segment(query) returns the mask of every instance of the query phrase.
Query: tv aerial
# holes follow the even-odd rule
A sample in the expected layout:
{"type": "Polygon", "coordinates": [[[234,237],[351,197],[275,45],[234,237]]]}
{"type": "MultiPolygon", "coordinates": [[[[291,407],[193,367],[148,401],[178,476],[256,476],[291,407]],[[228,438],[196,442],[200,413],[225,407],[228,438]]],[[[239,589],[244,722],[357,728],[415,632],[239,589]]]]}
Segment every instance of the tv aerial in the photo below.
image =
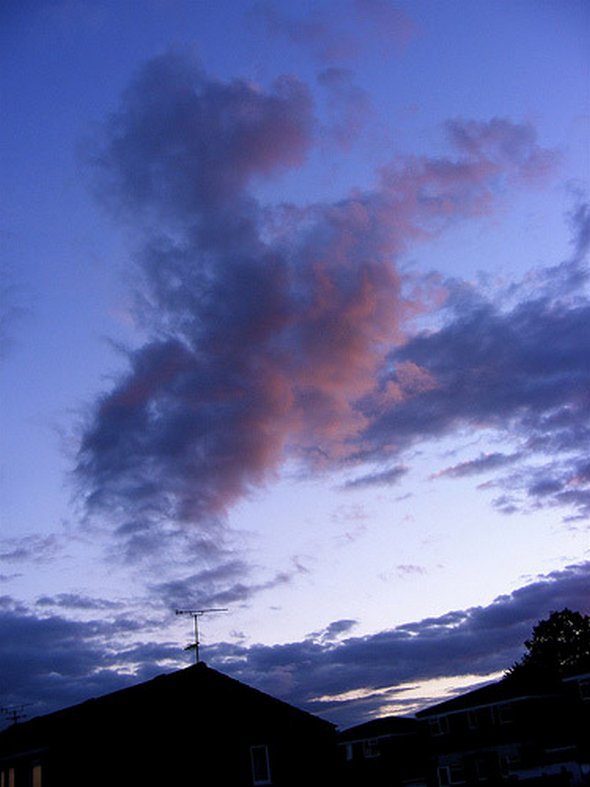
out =
{"type": "Polygon", "coordinates": [[[33,704],[34,703],[23,703],[23,704],[4,706],[0,706],[0,713],[14,725],[23,720],[28,716],[24,711],[25,708],[33,704]]]}
{"type": "Polygon", "coordinates": [[[226,608],[209,608],[205,609],[175,609],[176,615],[190,615],[194,621],[194,642],[185,647],[185,650],[195,650],[195,663],[198,664],[200,659],[199,648],[200,643],[199,641],[198,618],[206,614],[220,612],[225,612],[230,611],[226,608]]]}

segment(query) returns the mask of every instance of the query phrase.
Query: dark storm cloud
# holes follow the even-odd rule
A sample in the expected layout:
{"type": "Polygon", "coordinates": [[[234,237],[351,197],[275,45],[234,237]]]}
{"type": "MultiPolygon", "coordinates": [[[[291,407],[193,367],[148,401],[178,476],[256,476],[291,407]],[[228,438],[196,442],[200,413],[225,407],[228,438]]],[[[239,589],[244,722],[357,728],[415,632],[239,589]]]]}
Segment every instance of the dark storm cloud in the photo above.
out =
{"type": "MultiPolygon", "coordinates": [[[[227,560],[226,515],[233,503],[274,478],[287,456],[318,470],[354,460],[356,438],[369,422],[357,403],[372,394],[391,346],[401,341],[404,320],[423,309],[422,295],[404,296],[395,258],[414,241],[431,237],[456,220],[485,212],[493,206],[498,188],[530,177],[537,166],[544,173],[549,156],[538,146],[531,128],[497,120],[487,124],[453,123],[449,138],[455,147],[450,156],[399,158],[380,170],[377,188],[331,204],[261,206],[251,194],[257,179],[300,164],[313,141],[314,122],[308,89],[292,78],[282,78],[267,91],[242,81],[225,82],[209,79],[188,59],[171,53],[147,64],[127,91],[94,157],[102,199],[137,228],[139,241],[135,261],[137,316],[149,339],[128,355],[129,368],[97,402],[83,430],[76,472],[87,513],[104,517],[119,537],[124,558],[135,559],[178,552],[204,554],[220,564],[227,560]]],[[[404,368],[405,391],[429,391],[432,378],[409,361],[404,368]]],[[[412,430],[410,412],[400,435],[412,430]]]]}

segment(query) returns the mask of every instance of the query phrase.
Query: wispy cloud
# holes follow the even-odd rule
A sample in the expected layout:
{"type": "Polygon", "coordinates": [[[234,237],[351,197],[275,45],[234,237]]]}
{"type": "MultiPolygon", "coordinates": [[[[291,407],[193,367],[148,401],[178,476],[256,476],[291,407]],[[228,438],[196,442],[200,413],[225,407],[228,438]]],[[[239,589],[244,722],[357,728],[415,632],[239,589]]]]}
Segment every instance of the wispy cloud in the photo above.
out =
{"type": "Polygon", "coordinates": [[[150,589],[152,594],[170,608],[189,607],[201,608],[220,604],[245,605],[254,595],[290,583],[298,573],[305,570],[296,562],[292,569],[278,572],[265,581],[252,581],[249,577],[253,567],[242,560],[230,560],[181,578],[152,585],[150,589]]]}
{"type": "Polygon", "coordinates": [[[387,470],[367,474],[348,481],[342,487],[349,490],[368,488],[372,487],[389,486],[396,484],[407,474],[409,468],[399,465],[387,470]]]}
{"type": "Polygon", "coordinates": [[[479,293],[462,290],[457,300],[449,299],[449,319],[441,328],[414,337],[390,355],[392,372],[383,383],[381,395],[366,402],[366,411],[372,421],[366,432],[366,446],[382,461],[417,443],[468,428],[477,431],[490,430],[517,450],[487,454],[441,471],[438,475],[461,477],[475,473],[498,471],[511,464],[511,474],[495,481],[506,490],[498,499],[499,509],[509,512],[524,507],[554,505],[569,507],[582,516],[590,514],[586,448],[589,431],[590,344],[585,326],[590,318],[590,302],[587,295],[588,272],[581,258],[587,232],[588,212],[581,210],[575,214],[575,256],[551,270],[544,283],[537,273],[538,285],[532,295],[526,286],[516,304],[505,309],[502,301],[485,300],[479,293]],[[427,389],[417,390],[404,385],[404,372],[409,362],[433,382],[427,389]]]}
{"type": "Polygon", "coordinates": [[[32,535],[0,539],[0,561],[7,564],[24,563],[43,563],[54,560],[63,550],[65,541],[62,537],[56,534],[43,535],[33,534],[32,535]]]}
{"type": "Polygon", "coordinates": [[[295,7],[287,13],[275,3],[268,0],[254,4],[250,13],[250,20],[264,32],[266,38],[279,39],[305,52],[321,64],[352,64],[370,50],[378,50],[382,57],[399,56],[419,32],[417,26],[410,16],[391,0],[343,0],[332,7],[328,4],[316,5],[302,13],[295,7]]]}
{"type": "Polygon", "coordinates": [[[518,453],[506,454],[499,452],[485,453],[474,459],[459,463],[433,474],[432,478],[448,477],[459,478],[493,471],[515,462],[522,458],[522,454],[518,453]]]}

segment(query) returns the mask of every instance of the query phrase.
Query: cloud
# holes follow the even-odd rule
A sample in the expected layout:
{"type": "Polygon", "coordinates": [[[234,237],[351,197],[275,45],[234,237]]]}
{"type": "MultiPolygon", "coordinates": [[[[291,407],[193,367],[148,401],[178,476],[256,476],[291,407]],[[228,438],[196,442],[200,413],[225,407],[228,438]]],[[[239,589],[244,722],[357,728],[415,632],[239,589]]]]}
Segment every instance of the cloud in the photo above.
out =
{"type": "Polygon", "coordinates": [[[500,452],[482,454],[477,458],[463,462],[440,471],[431,477],[436,478],[447,476],[454,478],[459,478],[487,472],[501,468],[513,463],[522,458],[522,453],[505,454],[500,452]]]}
{"type": "MultiPolygon", "coordinates": [[[[159,673],[168,659],[178,655],[178,647],[164,644],[157,647],[153,643],[142,652],[143,647],[139,642],[134,647],[133,659],[125,645],[128,636],[137,637],[140,631],[154,627],[146,618],[129,619],[122,615],[109,619],[73,620],[54,614],[40,614],[6,596],[0,607],[0,689],[4,705],[32,703],[26,712],[30,715],[37,715],[115,690],[159,673]]],[[[105,609],[104,604],[88,604],[85,609],[105,609]]]]}
{"type": "Polygon", "coordinates": [[[408,472],[408,468],[401,465],[386,470],[364,475],[346,482],[343,486],[344,489],[360,489],[383,486],[390,486],[395,484],[408,472]]]}
{"type": "Polygon", "coordinates": [[[265,35],[272,39],[280,37],[297,47],[302,48],[321,63],[347,62],[356,56],[359,50],[359,40],[355,34],[335,25],[333,15],[325,8],[316,6],[302,18],[293,14],[287,15],[272,2],[259,2],[252,8],[251,17],[256,24],[260,25],[265,35]]]}
{"type": "Polygon", "coordinates": [[[396,571],[399,576],[405,578],[417,575],[423,575],[427,573],[427,570],[423,566],[412,564],[400,564],[396,566],[396,571]]]}
{"type": "Polygon", "coordinates": [[[454,676],[459,683],[466,674],[475,684],[505,670],[522,655],[523,645],[535,624],[553,611],[568,607],[589,614],[590,563],[581,563],[547,575],[506,595],[498,597],[490,605],[452,611],[440,616],[400,625],[374,634],[335,640],[315,636],[305,641],[271,646],[255,645],[248,647],[223,643],[212,647],[212,657],[216,665],[239,678],[341,724],[357,723],[382,712],[395,702],[397,712],[410,712],[437,699],[429,695],[429,683],[436,679],[452,686],[454,676]],[[414,691],[411,698],[403,698],[409,684],[424,685],[421,693],[414,691]]]}
{"type": "Polygon", "coordinates": [[[52,561],[63,549],[64,543],[62,538],[56,534],[42,535],[35,534],[26,536],[0,539],[0,561],[10,564],[27,562],[34,563],[42,563],[52,561]]]}
{"type": "MultiPolygon", "coordinates": [[[[491,604],[453,611],[361,636],[350,636],[357,620],[337,619],[299,642],[270,645],[221,642],[208,644],[206,659],[213,667],[294,704],[348,726],[382,712],[410,712],[435,700],[431,687],[434,680],[449,687],[465,684],[467,677],[474,684],[508,668],[519,657],[535,623],[565,606],[589,614],[590,563],[585,562],[554,571],[494,600],[491,604]]],[[[84,605],[83,612],[102,611],[103,616],[80,621],[53,614],[39,614],[43,604],[30,609],[6,595],[0,599],[0,689],[5,704],[33,703],[30,714],[42,713],[130,685],[185,663],[179,644],[162,638],[168,619],[150,619],[134,613],[133,617],[106,607],[99,599],[84,605]],[[139,633],[147,639],[138,642],[139,633]]],[[[240,574],[238,566],[226,572],[240,574]]]]}
{"type": "Polygon", "coordinates": [[[464,429],[488,431],[517,448],[512,451],[483,455],[442,471],[438,475],[460,477],[478,472],[487,472],[511,465],[511,474],[496,483],[504,487],[506,494],[497,499],[499,507],[506,511],[551,505],[570,507],[583,517],[589,514],[586,445],[590,427],[590,345],[585,327],[590,319],[590,306],[585,287],[580,286],[588,274],[578,257],[580,242],[576,242],[576,257],[558,266],[561,274],[543,280],[537,272],[537,285],[531,293],[527,282],[513,306],[504,307],[501,297],[493,301],[463,290],[448,302],[450,317],[442,327],[413,337],[390,355],[391,373],[384,379],[379,396],[364,402],[371,423],[367,429],[365,447],[381,460],[397,455],[418,442],[439,437],[464,429]],[[431,382],[424,388],[407,386],[405,379],[408,363],[431,382]]]}
{"type": "Polygon", "coordinates": [[[220,604],[245,605],[254,595],[290,583],[298,573],[305,570],[296,563],[293,570],[278,572],[271,578],[261,582],[245,581],[253,567],[241,560],[230,560],[182,578],[151,585],[151,592],[170,608],[202,608],[220,604]]]}
{"type": "Polygon", "coordinates": [[[358,624],[358,621],[353,619],[342,619],[331,623],[323,630],[309,634],[307,639],[312,640],[317,640],[324,643],[329,642],[334,642],[348,632],[358,624]]]}
{"type": "Polygon", "coordinates": [[[352,73],[345,69],[331,67],[320,72],[317,79],[320,86],[326,92],[329,119],[323,132],[332,141],[345,150],[350,148],[371,118],[372,110],[369,98],[365,91],[355,84],[352,73]]]}
{"type": "Polygon", "coordinates": [[[40,607],[57,607],[74,610],[114,610],[123,608],[123,603],[101,598],[93,598],[85,595],[74,593],[61,593],[56,596],[41,596],[36,601],[36,605],[40,607]]]}
{"type": "Polygon", "coordinates": [[[392,53],[398,55],[416,36],[418,29],[412,19],[395,3],[390,0],[344,0],[333,8],[328,3],[316,4],[302,16],[295,13],[286,13],[274,2],[257,2],[250,13],[250,19],[264,32],[266,40],[280,38],[307,54],[321,64],[333,64],[352,63],[376,48],[383,57],[391,57],[392,53]],[[343,4],[347,8],[343,14],[343,4]]]}
{"type": "MultiPolygon", "coordinates": [[[[4,361],[13,349],[17,341],[16,336],[17,330],[24,317],[29,316],[31,309],[30,305],[25,305],[25,301],[30,298],[30,293],[26,292],[26,288],[17,282],[17,278],[14,272],[7,266],[1,266],[0,271],[0,362],[4,361]]],[[[4,243],[12,238],[8,233],[0,231],[0,243],[4,243]]]]}
{"type": "Polygon", "coordinates": [[[518,177],[526,180],[543,178],[554,169],[556,152],[540,149],[536,144],[534,128],[529,124],[516,125],[503,118],[495,118],[488,122],[466,121],[462,119],[449,121],[446,127],[457,149],[470,156],[477,158],[482,158],[500,163],[505,162],[518,162],[518,177]]]}
{"type": "MultiPolygon", "coordinates": [[[[286,76],[266,90],[242,81],[224,82],[208,78],[191,60],[172,52],[145,65],[123,97],[93,155],[101,198],[137,229],[138,245],[134,263],[138,320],[148,338],[142,346],[127,353],[128,368],[90,410],[83,429],[75,476],[89,517],[104,519],[115,532],[127,560],[174,554],[176,560],[204,554],[223,564],[230,548],[226,514],[234,503],[274,478],[287,457],[317,471],[355,461],[356,439],[371,421],[357,404],[374,393],[391,349],[402,340],[405,320],[425,307],[421,295],[406,296],[396,260],[413,242],[434,236],[455,221],[492,209],[500,184],[517,180],[545,158],[530,129],[505,121],[474,125],[454,120],[450,156],[399,158],[381,170],[375,189],[329,204],[263,206],[254,198],[256,180],[300,164],[312,143],[312,106],[306,87],[286,76]]],[[[399,352],[409,354],[404,368],[398,361],[398,387],[427,397],[435,376],[409,358],[410,342],[399,352]]]]}
{"type": "Polygon", "coordinates": [[[419,30],[415,22],[395,3],[390,0],[354,0],[353,5],[357,12],[359,20],[372,34],[373,38],[377,37],[383,51],[390,52],[392,45],[397,51],[402,50],[419,34],[419,30]]]}

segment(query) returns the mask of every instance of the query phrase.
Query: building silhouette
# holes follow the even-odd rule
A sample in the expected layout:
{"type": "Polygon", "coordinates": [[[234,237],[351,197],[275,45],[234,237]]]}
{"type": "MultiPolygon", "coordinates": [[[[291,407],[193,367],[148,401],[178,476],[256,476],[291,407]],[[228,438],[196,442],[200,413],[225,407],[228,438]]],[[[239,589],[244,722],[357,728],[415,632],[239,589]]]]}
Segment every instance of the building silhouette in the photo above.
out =
{"type": "Polygon", "coordinates": [[[201,662],[190,667],[8,728],[0,734],[0,787],[115,787],[191,785],[241,787],[264,785],[291,787],[328,785],[335,768],[335,727],[331,724],[222,674],[201,662]]]}

